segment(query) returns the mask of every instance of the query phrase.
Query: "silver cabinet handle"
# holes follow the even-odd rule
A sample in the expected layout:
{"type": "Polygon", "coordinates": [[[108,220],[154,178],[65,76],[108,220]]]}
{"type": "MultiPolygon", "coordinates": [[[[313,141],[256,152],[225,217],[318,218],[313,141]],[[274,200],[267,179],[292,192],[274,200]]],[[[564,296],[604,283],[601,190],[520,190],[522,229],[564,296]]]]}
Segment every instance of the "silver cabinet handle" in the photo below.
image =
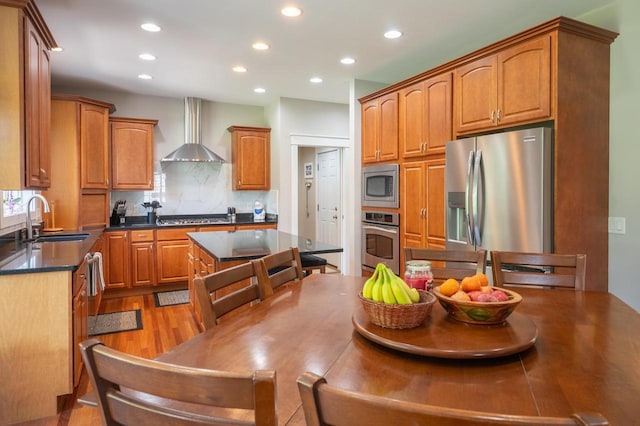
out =
{"type": "Polygon", "coordinates": [[[494,118],[495,120],[495,112],[493,109],[490,113],[490,119],[492,123],[495,123],[494,118]]]}
{"type": "Polygon", "coordinates": [[[498,109],[497,112],[497,123],[499,123],[501,119],[501,109],[498,109]]]}

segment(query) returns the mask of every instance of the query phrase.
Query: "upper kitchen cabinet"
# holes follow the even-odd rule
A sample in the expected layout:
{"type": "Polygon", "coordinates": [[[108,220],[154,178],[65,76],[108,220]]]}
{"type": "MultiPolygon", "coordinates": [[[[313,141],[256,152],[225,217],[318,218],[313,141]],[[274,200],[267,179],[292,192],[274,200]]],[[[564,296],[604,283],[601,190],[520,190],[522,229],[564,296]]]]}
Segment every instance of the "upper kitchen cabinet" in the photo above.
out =
{"type": "Polygon", "coordinates": [[[227,129],[232,135],[232,172],[233,190],[270,190],[270,129],[258,127],[232,126],[227,129]]]}
{"type": "Polygon", "coordinates": [[[498,127],[511,126],[522,123],[548,119],[551,115],[551,49],[553,34],[548,34],[505,49],[496,54],[485,57],[456,68],[454,82],[455,104],[455,134],[461,134],[498,127]]]}
{"type": "Polygon", "coordinates": [[[401,154],[403,158],[411,158],[437,154],[445,154],[445,142],[452,140],[452,73],[449,72],[421,81],[399,91],[400,98],[399,105],[399,134],[401,154]]]}
{"type": "Polygon", "coordinates": [[[116,117],[110,117],[111,161],[111,188],[115,190],[152,190],[154,186],[153,176],[154,144],[154,130],[157,120],[116,117]]]}
{"type": "Polygon", "coordinates": [[[51,133],[52,183],[45,196],[56,204],[56,225],[65,228],[77,228],[107,226],[109,209],[108,203],[109,147],[108,129],[109,114],[115,110],[112,104],[87,98],[67,95],[53,95],[51,106],[51,133]]]}
{"type": "Polygon", "coordinates": [[[50,50],[56,43],[34,3],[26,1],[0,2],[0,94],[0,139],[2,146],[0,153],[0,187],[7,189],[37,188],[47,188],[50,184],[50,90],[50,50]]]}
{"type": "Polygon", "coordinates": [[[397,160],[398,158],[398,93],[393,92],[368,101],[362,104],[362,160],[363,164],[397,160]]]}

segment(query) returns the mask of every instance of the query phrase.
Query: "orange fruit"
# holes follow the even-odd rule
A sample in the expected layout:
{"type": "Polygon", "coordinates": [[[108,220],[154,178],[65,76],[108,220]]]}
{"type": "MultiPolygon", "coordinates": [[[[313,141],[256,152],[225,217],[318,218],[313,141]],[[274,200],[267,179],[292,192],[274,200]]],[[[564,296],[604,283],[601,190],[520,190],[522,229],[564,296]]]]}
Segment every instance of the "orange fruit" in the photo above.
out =
{"type": "Polygon", "coordinates": [[[482,287],[484,287],[488,286],[489,282],[488,283],[488,278],[485,274],[481,273],[475,275],[480,282],[482,287]]]}
{"type": "Polygon", "coordinates": [[[445,296],[450,296],[456,293],[459,289],[459,284],[457,280],[453,279],[448,279],[442,283],[439,287],[440,291],[441,294],[445,296]]]}
{"type": "Polygon", "coordinates": [[[480,280],[478,280],[477,276],[473,276],[469,277],[466,277],[462,280],[461,285],[461,289],[466,292],[475,291],[476,291],[480,290],[481,286],[481,284],[480,280]]]}

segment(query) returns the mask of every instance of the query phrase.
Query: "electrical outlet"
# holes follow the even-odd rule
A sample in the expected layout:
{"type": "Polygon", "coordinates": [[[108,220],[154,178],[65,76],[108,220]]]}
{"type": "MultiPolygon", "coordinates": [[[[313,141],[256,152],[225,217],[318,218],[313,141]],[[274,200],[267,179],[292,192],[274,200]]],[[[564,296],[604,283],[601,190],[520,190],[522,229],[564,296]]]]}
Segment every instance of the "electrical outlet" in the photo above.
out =
{"type": "Polygon", "coordinates": [[[622,217],[608,217],[608,232],[615,234],[626,234],[626,218],[622,217]]]}

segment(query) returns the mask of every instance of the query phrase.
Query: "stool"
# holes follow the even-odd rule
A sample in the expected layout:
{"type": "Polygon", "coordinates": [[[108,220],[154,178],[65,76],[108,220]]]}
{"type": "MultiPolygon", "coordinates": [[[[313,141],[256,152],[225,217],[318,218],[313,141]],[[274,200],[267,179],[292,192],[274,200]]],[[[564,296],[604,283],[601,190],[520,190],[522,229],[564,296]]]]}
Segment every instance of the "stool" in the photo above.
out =
{"type": "Polygon", "coordinates": [[[300,254],[301,264],[302,269],[305,275],[306,276],[312,273],[313,270],[320,270],[320,273],[324,274],[326,271],[327,260],[323,258],[314,255],[308,254],[300,254]]]}

